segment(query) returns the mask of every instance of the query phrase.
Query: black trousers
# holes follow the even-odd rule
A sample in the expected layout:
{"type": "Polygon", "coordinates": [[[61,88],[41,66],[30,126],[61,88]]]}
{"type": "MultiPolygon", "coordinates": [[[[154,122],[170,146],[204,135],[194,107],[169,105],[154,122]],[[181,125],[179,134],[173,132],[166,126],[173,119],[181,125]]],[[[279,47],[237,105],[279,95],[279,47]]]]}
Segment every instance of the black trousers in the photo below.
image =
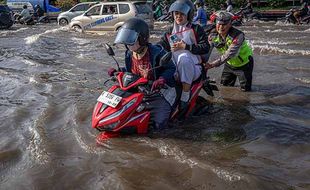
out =
{"type": "Polygon", "coordinates": [[[254,65],[254,61],[252,56],[249,57],[249,62],[245,65],[241,67],[234,67],[234,68],[226,63],[225,63],[221,78],[221,84],[225,86],[234,86],[235,84],[237,76],[238,78],[241,89],[245,90],[246,91],[251,91],[252,81],[252,74],[254,65]]]}

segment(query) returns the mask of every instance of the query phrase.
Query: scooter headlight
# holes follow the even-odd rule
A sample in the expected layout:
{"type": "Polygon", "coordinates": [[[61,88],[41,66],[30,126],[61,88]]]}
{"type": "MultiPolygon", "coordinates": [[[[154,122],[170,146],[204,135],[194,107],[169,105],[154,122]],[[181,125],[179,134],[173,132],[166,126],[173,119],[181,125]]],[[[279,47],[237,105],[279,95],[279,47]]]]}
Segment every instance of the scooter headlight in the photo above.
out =
{"type": "Polygon", "coordinates": [[[97,127],[98,130],[101,131],[111,131],[117,127],[119,123],[119,121],[117,121],[117,122],[102,126],[97,127]]]}

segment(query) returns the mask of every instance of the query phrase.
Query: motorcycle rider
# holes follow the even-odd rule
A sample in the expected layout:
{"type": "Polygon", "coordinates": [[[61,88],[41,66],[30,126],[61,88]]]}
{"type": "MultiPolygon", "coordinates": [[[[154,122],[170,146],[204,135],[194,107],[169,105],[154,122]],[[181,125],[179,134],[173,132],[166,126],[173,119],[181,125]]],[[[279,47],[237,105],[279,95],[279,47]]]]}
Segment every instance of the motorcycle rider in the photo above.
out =
{"type": "MultiPolygon", "coordinates": [[[[124,71],[130,72],[153,81],[152,87],[152,91],[157,90],[166,85],[167,89],[162,89],[168,93],[163,93],[163,97],[159,92],[157,96],[151,96],[148,102],[151,108],[151,116],[155,124],[154,129],[162,129],[167,125],[175,98],[176,93],[174,88],[175,82],[173,75],[176,69],[172,61],[159,68],[153,68],[159,66],[160,59],[166,52],[161,46],[149,44],[149,26],[144,20],[137,18],[131,18],[124,23],[118,32],[114,42],[116,44],[124,44],[127,50],[125,53],[125,66],[124,71]]],[[[110,67],[108,74],[111,76],[115,75],[116,69],[110,67]]]]}
{"type": "Polygon", "coordinates": [[[232,12],[233,9],[232,2],[231,0],[227,0],[226,3],[227,6],[226,11],[228,12],[232,12]]]}
{"type": "Polygon", "coordinates": [[[244,11],[242,12],[247,15],[248,14],[249,14],[253,13],[253,9],[252,0],[247,0],[247,4],[243,7],[240,9],[244,11]]]}
{"type": "Polygon", "coordinates": [[[307,15],[309,10],[308,7],[308,1],[306,0],[300,0],[301,6],[301,8],[297,10],[293,13],[293,17],[294,16],[296,20],[298,25],[302,24],[301,23],[301,18],[306,15],[307,15]]]}
{"type": "Polygon", "coordinates": [[[44,16],[44,11],[38,3],[34,8],[35,8],[35,15],[37,18],[41,18],[39,17],[44,16]]]}
{"type": "Polygon", "coordinates": [[[23,9],[21,13],[20,14],[19,18],[18,19],[21,23],[25,23],[31,19],[31,15],[29,9],[28,10],[27,5],[23,5],[23,9]]]}
{"type": "Polygon", "coordinates": [[[232,26],[232,15],[225,11],[221,11],[217,13],[216,22],[216,28],[217,34],[215,35],[209,36],[209,40],[212,44],[218,51],[221,55],[221,57],[210,63],[205,64],[205,69],[210,69],[214,67],[218,67],[224,63],[224,67],[221,78],[221,84],[225,86],[234,86],[237,76],[239,80],[241,91],[251,91],[252,81],[252,76],[254,61],[252,55],[253,54],[252,50],[246,41],[244,35],[244,33],[237,29],[232,26]]]}
{"type": "Polygon", "coordinates": [[[38,3],[36,6],[35,4],[35,14],[34,14],[37,21],[41,18],[40,17],[44,16],[44,11],[40,6],[38,3]]]}
{"type": "Polygon", "coordinates": [[[255,14],[253,10],[252,0],[247,0],[247,4],[245,6],[241,7],[241,12],[242,10],[243,14],[245,17],[246,18],[250,17],[252,19],[255,14]]]}
{"type": "Polygon", "coordinates": [[[202,60],[201,55],[207,54],[210,47],[207,36],[203,29],[200,25],[191,23],[193,19],[194,13],[194,4],[189,0],[177,0],[170,6],[169,13],[173,14],[174,21],[173,25],[162,37],[158,44],[168,51],[172,51],[174,63],[176,64],[177,70],[175,74],[175,78],[179,81],[182,86],[181,88],[182,90],[178,110],[179,108],[179,118],[181,118],[183,114],[187,111],[191,94],[190,93],[192,83],[200,77],[202,68],[201,66],[202,60]]]}
{"type": "Polygon", "coordinates": [[[202,0],[196,0],[194,4],[195,4],[197,10],[197,14],[196,15],[193,19],[193,22],[198,24],[203,27],[205,27],[207,23],[207,14],[204,8],[204,1],[202,0]]]}

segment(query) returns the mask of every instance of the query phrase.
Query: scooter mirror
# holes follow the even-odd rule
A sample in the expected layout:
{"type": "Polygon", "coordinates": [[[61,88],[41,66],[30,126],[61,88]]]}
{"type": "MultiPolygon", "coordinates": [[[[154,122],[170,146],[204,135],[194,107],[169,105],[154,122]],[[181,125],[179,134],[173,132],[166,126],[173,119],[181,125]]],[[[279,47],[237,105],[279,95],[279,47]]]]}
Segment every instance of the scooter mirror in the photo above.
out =
{"type": "Polygon", "coordinates": [[[167,52],[160,60],[159,66],[160,64],[160,66],[164,66],[164,65],[169,63],[170,62],[172,57],[172,53],[171,52],[167,52]]]}
{"type": "Polygon", "coordinates": [[[108,55],[113,56],[115,56],[115,54],[112,48],[109,44],[105,43],[105,47],[108,54],[108,55]]]}

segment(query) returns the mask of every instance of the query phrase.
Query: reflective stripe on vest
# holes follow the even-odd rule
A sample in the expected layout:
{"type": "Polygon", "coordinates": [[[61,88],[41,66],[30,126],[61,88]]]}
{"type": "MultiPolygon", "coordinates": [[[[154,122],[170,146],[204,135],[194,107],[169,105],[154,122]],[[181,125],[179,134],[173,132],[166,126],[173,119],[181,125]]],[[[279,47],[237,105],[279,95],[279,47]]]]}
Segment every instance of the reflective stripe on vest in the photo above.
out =
{"type": "MultiPolygon", "coordinates": [[[[245,39],[239,50],[239,54],[234,57],[231,58],[226,62],[230,65],[234,67],[240,67],[248,63],[249,61],[249,56],[251,56],[253,54],[252,49],[251,49],[245,39]]],[[[223,54],[228,50],[229,46],[233,43],[233,38],[228,35],[226,38],[226,43],[224,47],[218,48],[216,49],[221,53],[219,54],[223,54]]],[[[215,43],[220,43],[220,39],[218,35],[213,41],[215,43]]]]}

